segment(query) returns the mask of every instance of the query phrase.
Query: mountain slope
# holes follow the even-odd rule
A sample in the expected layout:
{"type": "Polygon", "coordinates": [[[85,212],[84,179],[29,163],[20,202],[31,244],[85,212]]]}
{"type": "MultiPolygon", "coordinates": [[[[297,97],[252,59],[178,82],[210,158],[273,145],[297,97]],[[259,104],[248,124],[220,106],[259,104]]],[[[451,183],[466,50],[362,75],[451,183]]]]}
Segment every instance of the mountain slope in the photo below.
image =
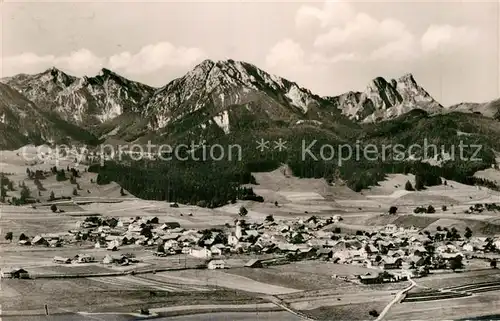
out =
{"type": "Polygon", "coordinates": [[[233,105],[244,105],[257,100],[266,110],[266,114],[275,119],[287,119],[290,114],[304,115],[322,104],[322,99],[294,83],[279,77],[273,76],[250,64],[231,60],[214,62],[210,60],[205,60],[182,78],[176,79],[157,91],[148,101],[143,110],[142,116],[152,119],[149,126],[153,129],[161,129],[169,123],[202,109],[209,113],[217,124],[227,133],[230,129],[227,123],[226,109],[233,105]]]}
{"type": "Polygon", "coordinates": [[[364,122],[373,122],[395,118],[414,109],[422,109],[428,112],[433,113],[443,112],[443,107],[429,95],[427,91],[417,84],[412,74],[407,74],[397,79],[393,79],[389,82],[381,77],[375,78],[367,87],[365,91],[361,92],[350,92],[337,96],[325,98],[335,105],[345,115],[351,119],[364,122]]]}
{"type": "Polygon", "coordinates": [[[3,82],[16,89],[36,104],[40,108],[45,111],[57,113],[64,120],[86,127],[91,127],[102,123],[118,116],[125,112],[131,111],[154,91],[152,87],[126,79],[105,68],[96,77],[85,77],[79,78],[68,75],[54,67],[41,73],[33,75],[22,74],[4,79],[3,82]]]}
{"type": "Polygon", "coordinates": [[[458,104],[448,107],[448,110],[451,112],[455,111],[459,112],[472,113],[477,113],[481,114],[486,117],[498,119],[500,118],[500,99],[496,99],[486,103],[462,103],[458,104]]]}
{"type": "Polygon", "coordinates": [[[127,136],[127,140],[152,133],[158,138],[157,131],[163,139],[180,135],[196,137],[217,136],[231,134],[234,129],[261,129],[296,125],[313,121],[318,125],[332,126],[336,123],[340,126],[351,126],[352,122],[345,117],[328,101],[299,86],[295,83],[279,77],[271,75],[251,64],[232,60],[218,61],[205,60],[184,76],[172,81],[152,94],[145,102],[137,107],[137,114],[133,117],[125,115],[105,125],[110,132],[120,126],[117,135],[127,136]]]}
{"type": "Polygon", "coordinates": [[[65,122],[65,128],[70,123],[90,130],[98,136],[116,141],[163,142],[219,139],[225,136],[227,141],[232,137],[257,136],[261,133],[284,132],[290,135],[298,128],[308,130],[314,129],[344,140],[353,139],[362,130],[360,124],[391,120],[418,108],[432,115],[448,113],[454,111],[479,111],[487,116],[494,117],[500,107],[499,101],[483,104],[464,104],[454,107],[444,108],[423,89],[410,73],[389,81],[381,77],[374,78],[363,92],[349,92],[335,97],[321,97],[291,81],[270,74],[249,63],[231,60],[215,61],[205,60],[183,76],[157,89],[126,79],[105,68],[95,77],[73,77],[55,68],[36,75],[19,75],[2,80],[28,98],[49,118],[65,122]]]}
{"type": "Polygon", "coordinates": [[[14,89],[0,82],[0,148],[5,149],[17,148],[29,143],[40,144],[45,142],[68,141],[75,140],[87,143],[96,143],[96,138],[92,135],[84,130],[73,126],[62,120],[56,115],[50,115],[40,110],[36,105],[14,89]]]}

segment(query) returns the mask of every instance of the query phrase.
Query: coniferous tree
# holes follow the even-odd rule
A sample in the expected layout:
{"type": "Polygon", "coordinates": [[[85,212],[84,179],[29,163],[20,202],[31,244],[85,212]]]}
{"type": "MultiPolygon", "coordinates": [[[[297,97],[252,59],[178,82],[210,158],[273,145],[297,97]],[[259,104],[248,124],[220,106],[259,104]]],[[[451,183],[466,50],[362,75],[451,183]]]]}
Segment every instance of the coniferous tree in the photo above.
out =
{"type": "Polygon", "coordinates": [[[468,227],[466,227],[464,236],[468,239],[472,237],[472,233],[473,234],[471,229],[468,227]]]}
{"type": "Polygon", "coordinates": [[[239,212],[239,216],[244,217],[248,214],[248,210],[244,207],[242,207],[244,206],[240,207],[239,212]]]}
{"type": "Polygon", "coordinates": [[[21,203],[26,203],[27,199],[30,198],[31,194],[30,190],[29,190],[25,184],[23,184],[21,190],[20,195],[20,199],[21,203]]]}
{"type": "Polygon", "coordinates": [[[13,238],[13,232],[7,232],[5,236],[5,240],[6,240],[10,242],[12,242],[13,238]]]}
{"type": "Polygon", "coordinates": [[[407,181],[405,185],[405,190],[410,191],[414,191],[413,185],[412,185],[410,181],[407,181]]]}
{"type": "Polygon", "coordinates": [[[420,174],[416,174],[418,175],[415,175],[415,190],[419,191],[424,189],[424,185],[423,178],[420,174]]]}

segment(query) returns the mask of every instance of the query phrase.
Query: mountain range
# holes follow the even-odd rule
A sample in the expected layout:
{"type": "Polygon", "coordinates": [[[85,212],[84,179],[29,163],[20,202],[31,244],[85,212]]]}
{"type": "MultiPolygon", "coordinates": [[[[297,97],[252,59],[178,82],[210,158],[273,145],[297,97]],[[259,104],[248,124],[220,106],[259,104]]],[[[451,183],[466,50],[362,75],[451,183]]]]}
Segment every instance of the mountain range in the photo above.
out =
{"type": "Polygon", "coordinates": [[[182,77],[173,80],[162,87],[156,88],[127,79],[107,69],[103,69],[95,77],[73,77],[56,68],[51,68],[41,73],[33,75],[21,74],[3,79],[0,88],[0,128],[5,134],[0,143],[2,148],[12,148],[29,142],[54,141],[61,137],[75,139],[71,129],[82,129],[86,140],[113,137],[127,141],[140,141],[148,139],[164,141],[191,138],[219,137],[243,130],[267,130],[305,126],[322,128],[333,132],[351,128],[356,130],[368,123],[376,123],[397,118],[415,109],[424,110],[429,116],[456,112],[481,114],[485,117],[498,118],[500,107],[500,100],[483,104],[467,103],[444,107],[419,85],[410,73],[397,79],[387,80],[381,77],[374,78],[362,92],[353,91],[337,96],[319,96],[291,81],[270,74],[249,63],[231,60],[219,61],[205,60],[182,77]]]}

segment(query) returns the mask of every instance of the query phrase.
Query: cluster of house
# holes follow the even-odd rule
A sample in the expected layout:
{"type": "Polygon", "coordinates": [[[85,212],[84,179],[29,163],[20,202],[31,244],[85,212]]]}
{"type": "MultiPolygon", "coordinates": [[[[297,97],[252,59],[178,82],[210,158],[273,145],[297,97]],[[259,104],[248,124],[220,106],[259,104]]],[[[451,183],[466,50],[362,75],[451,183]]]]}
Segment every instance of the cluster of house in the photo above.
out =
{"type": "Polygon", "coordinates": [[[59,256],[55,256],[53,259],[54,264],[55,263],[63,264],[78,263],[90,263],[95,262],[95,258],[87,254],[78,254],[73,259],[59,256]]]}
{"type": "Polygon", "coordinates": [[[71,233],[51,233],[47,234],[43,234],[37,235],[32,238],[30,238],[27,236],[21,238],[18,243],[19,245],[28,246],[32,245],[33,246],[57,247],[61,247],[65,242],[70,242],[72,238],[71,233]]]}
{"type": "MultiPolygon", "coordinates": [[[[112,218],[89,217],[78,223],[77,229],[63,234],[49,234],[37,236],[30,240],[25,240],[23,244],[59,246],[65,242],[93,242],[95,248],[105,248],[110,251],[115,251],[124,246],[132,244],[154,247],[156,256],[183,254],[202,259],[210,263],[206,266],[211,269],[226,268],[223,258],[232,254],[250,253],[255,254],[274,254],[289,261],[308,259],[317,259],[328,260],[336,263],[357,265],[390,272],[390,278],[387,274],[360,276],[361,281],[366,283],[389,279],[393,281],[403,279],[409,276],[423,276],[431,269],[459,269],[462,265],[462,258],[472,257],[474,253],[490,252],[500,249],[500,238],[488,238],[476,237],[462,238],[455,235],[452,240],[445,231],[438,231],[433,235],[414,227],[404,228],[390,223],[377,231],[368,233],[359,231],[354,234],[344,234],[335,223],[343,219],[338,215],[329,218],[313,217],[291,221],[276,221],[270,216],[262,223],[249,223],[243,220],[236,220],[233,225],[228,224],[223,228],[215,228],[202,230],[182,228],[178,222],[160,223],[157,217],[149,219],[137,217],[120,219],[112,218]]],[[[125,265],[138,261],[129,256],[110,253],[101,263],[125,265]]],[[[81,263],[95,261],[91,256],[79,255],[72,259],[56,257],[54,261],[58,263],[76,262],[81,263]]]]}

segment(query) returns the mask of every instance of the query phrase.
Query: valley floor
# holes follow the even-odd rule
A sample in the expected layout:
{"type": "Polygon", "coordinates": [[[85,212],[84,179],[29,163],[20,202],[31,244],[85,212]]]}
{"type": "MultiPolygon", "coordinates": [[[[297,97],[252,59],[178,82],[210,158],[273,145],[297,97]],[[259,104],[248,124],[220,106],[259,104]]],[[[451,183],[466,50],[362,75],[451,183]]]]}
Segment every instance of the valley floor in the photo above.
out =
{"type": "MultiPolygon", "coordinates": [[[[187,255],[153,256],[154,247],[131,245],[121,247],[114,254],[132,254],[141,262],[127,267],[97,263],[60,265],[53,262],[54,256],[73,257],[78,254],[90,254],[99,262],[110,252],[82,242],[69,244],[59,248],[42,248],[34,246],[23,246],[1,239],[0,267],[22,267],[36,278],[29,280],[2,279],[0,303],[3,320],[44,320],[46,303],[53,320],[132,320],[132,315],[102,313],[137,313],[143,306],[170,320],[293,320],[301,318],[272,303],[277,300],[292,310],[318,320],[374,320],[369,311],[381,311],[408,282],[377,285],[361,285],[338,278],[377,271],[371,268],[317,261],[305,261],[254,269],[243,267],[251,258],[270,258],[274,256],[242,254],[229,256],[226,260],[229,269],[212,271],[194,269],[202,260],[187,255]],[[56,278],[61,275],[81,276],[73,278],[56,278]],[[175,315],[197,312],[189,317],[175,315]],[[98,314],[82,315],[77,312],[89,312],[98,314]],[[134,275],[126,274],[132,270],[140,273],[134,275]],[[104,273],[113,275],[99,276],[104,273]]],[[[493,235],[500,232],[500,215],[495,212],[464,214],[471,204],[500,199],[500,193],[450,182],[454,187],[437,186],[421,192],[407,192],[396,186],[413,177],[401,175],[391,176],[377,188],[357,194],[342,186],[329,186],[321,180],[302,181],[295,178],[278,177],[280,172],[274,173],[256,174],[258,193],[265,196],[265,203],[240,202],[215,209],[188,206],[170,207],[168,203],[136,199],[132,195],[120,196],[119,186],[98,187],[90,182],[90,175],[83,188],[91,191],[92,196],[80,196],[58,205],[65,212],[53,213],[48,206],[16,206],[0,205],[0,227],[18,236],[22,233],[32,236],[39,234],[65,232],[76,228],[85,217],[94,214],[116,218],[157,217],[162,222],[177,222],[184,228],[220,227],[237,219],[240,206],[248,208],[246,220],[260,222],[272,214],[276,221],[342,215],[343,221],[333,224],[347,234],[380,229],[388,224],[434,231],[437,226],[454,226],[462,232],[465,227],[470,227],[475,235],[493,235]],[[437,210],[435,214],[412,214],[416,206],[433,204],[437,210]],[[398,215],[384,214],[391,205],[398,205],[398,215]],[[441,205],[448,205],[449,211],[441,211],[441,205]]],[[[393,305],[386,316],[386,320],[413,320],[456,319],[500,312],[499,288],[488,292],[478,292],[469,296],[417,302],[402,301],[393,305]]],[[[417,286],[411,293],[500,280],[499,272],[472,260],[469,269],[462,273],[435,274],[416,280],[417,286]]],[[[11,167],[14,180],[24,176],[23,166],[19,163],[19,168],[11,167]]],[[[52,188],[66,190],[69,186],[50,180],[45,183],[52,188]]]]}

